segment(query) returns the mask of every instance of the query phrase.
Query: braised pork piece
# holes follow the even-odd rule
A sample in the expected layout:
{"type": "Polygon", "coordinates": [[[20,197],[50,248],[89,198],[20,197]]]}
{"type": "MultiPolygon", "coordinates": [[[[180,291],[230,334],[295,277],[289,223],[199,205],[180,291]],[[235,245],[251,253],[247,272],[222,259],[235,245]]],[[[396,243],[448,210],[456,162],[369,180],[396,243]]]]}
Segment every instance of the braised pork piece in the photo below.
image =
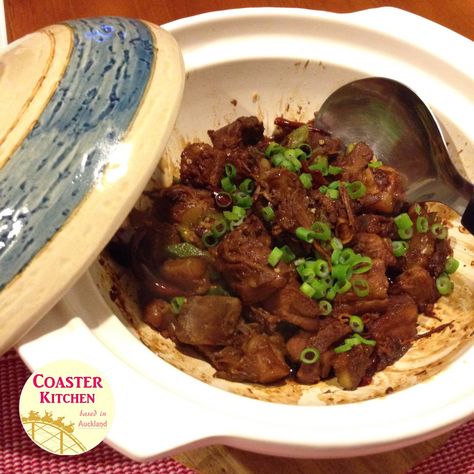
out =
{"type": "Polygon", "coordinates": [[[417,337],[417,321],[420,311],[432,316],[434,302],[454,289],[449,276],[457,267],[443,222],[422,203],[406,204],[402,180],[397,171],[377,160],[366,143],[346,144],[310,123],[299,123],[277,118],[273,137],[265,137],[263,124],[255,117],[242,117],[220,129],[208,132],[212,145],[192,142],[182,152],[179,184],[155,192],[152,209],[145,214],[136,211],[130,216],[131,228],[117,235],[109,248],[133,272],[140,286],[144,321],[181,347],[192,348],[216,369],[216,376],[235,381],[271,384],[290,377],[306,385],[335,376],[342,387],[351,390],[369,382],[373,374],[400,359],[417,337]]]}

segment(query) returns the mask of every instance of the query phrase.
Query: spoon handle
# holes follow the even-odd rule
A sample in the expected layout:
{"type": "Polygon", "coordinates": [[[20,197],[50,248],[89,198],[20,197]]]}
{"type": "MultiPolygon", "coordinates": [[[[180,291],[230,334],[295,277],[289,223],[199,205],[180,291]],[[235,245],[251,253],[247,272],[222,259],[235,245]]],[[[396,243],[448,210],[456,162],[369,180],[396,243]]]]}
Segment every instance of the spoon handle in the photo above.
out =
{"type": "Polygon", "coordinates": [[[461,222],[464,227],[472,234],[474,235],[474,195],[470,200],[462,216],[461,222]]]}

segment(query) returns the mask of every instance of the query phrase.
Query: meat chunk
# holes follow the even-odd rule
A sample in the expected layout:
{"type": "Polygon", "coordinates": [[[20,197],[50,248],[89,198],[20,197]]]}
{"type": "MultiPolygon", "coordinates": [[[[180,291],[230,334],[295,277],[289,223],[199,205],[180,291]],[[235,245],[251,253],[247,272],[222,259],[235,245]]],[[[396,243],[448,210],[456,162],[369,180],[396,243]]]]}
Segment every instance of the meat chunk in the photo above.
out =
{"type": "Polygon", "coordinates": [[[265,300],[263,304],[264,308],[272,314],[277,316],[282,320],[286,321],[294,325],[310,331],[315,331],[319,326],[319,321],[316,316],[321,315],[321,310],[317,302],[303,294],[299,289],[299,284],[293,278],[286,286],[275,293],[269,298],[265,300]]]}
{"type": "MultiPolygon", "coordinates": [[[[336,304],[357,304],[360,300],[366,303],[372,300],[384,300],[387,298],[387,294],[389,283],[385,273],[386,269],[384,262],[380,259],[374,258],[372,261],[372,268],[366,273],[353,275],[351,279],[352,285],[357,279],[362,279],[367,281],[369,288],[369,292],[367,296],[363,297],[359,297],[352,288],[347,292],[342,294],[338,294],[335,299],[336,304]]],[[[372,309],[366,308],[366,312],[372,309]]],[[[354,309],[353,311],[357,314],[359,313],[354,309]]]]}
{"type": "Polygon", "coordinates": [[[357,234],[354,240],[353,250],[373,259],[381,259],[387,267],[396,265],[396,259],[393,254],[391,243],[389,239],[383,238],[374,233],[366,233],[362,232],[357,234]]]}
{"type": "Polygon", "coordinates": [[[306,192],[297,175],[283,168],[276,168],[271,170],[262,177],[261,182],[265,198],[271,203],[275,213],[275,219],[272,231],[273,235],[278,235],[285,231],[292,233],[300,226],[308,228],[313,224],[315,220],[314,213],[310,211],[311,206],[311,202],[306,192]]]}
{"type": "Polygon", "coordinates": [[[353,390],[357,388],[368,369],[372,364],[372,354],[374,350],[373,346],[362,344],[354,346],[350,351],[338,354],[335,358],[333,365],[336,377],[339,384],[346,390],[353,390]]]}
{"type": "Polygon", "coordinates": [[[376,370],[382,370],[389,365],[400,358],[408,349],[417,333],[417,325],[418,311],[417,306],[413,299],[407,294],[390,295],[388,310],[382,315],[372,319],[365,323],[372,339],[376,339],[376,352],[378,359],[376,370]]]}
{"type": "Polygon", "coordinates": [[[268,263],[268,257],[270,253],[270,239],[259,219],[251,215],[243,224],[225,236],[221,243],[217,246],[215,266],[222,275],[231,289],[240,297],[245,305],[251,305],[266,299],[276,291],[286,285],[288,278],[288,266],[281,261],[274,269],[268,263]]]}
{"type": "Polygon", "coordinates": [[[436,240],[434,251],[430,258],[428,262],[428,270],[433,277],[438,277],[444,270],[446,264],[446,260],[453,255],[453,252],[448,238],[441,240],[436,240]]]}
{"type": "Polygon", "coordinates": [[[334,161],[334,165],[343,168],[343,171],[341,176],[342,180],[351,182],[353,181],[360,180],[361,174],[367,167],[368,163],[373,159],[373,153],[369,146],[362,142],[358,142],[353,148],[351,152],[340,156],[334,161]]]}
{"type": "Polygon", "coordinates": [[[174,333],[176,337],[181,343],[193,345],[225,345],[233,335],[239,321],[242,306],[240,300],[234,297],[220,296],[194,296],[188,298],[181,308],[176,320],[174,333]]]}
{"type": "Polygon", "coordinates": [[[207,261],[201,257],[186,257],[188,258],[168,259],[161,264],[159,271],[159,275],[164,281],[173,285],[179,288],[180,292],[178,296],[182,294],[195,294],[197,295],[204,294],[210,289],[210,281],[207,261]]]}
{"type": "Polygon", "coordinates": [[[385,238],[397,238],[397,231],[392,217],[385,216],[376,214],[362,214],[356,217],[356,230],[359,232],[369,233],[373,233],[385,238]]]}
{"type": "Polygon", "coordinates": [[[434,280],[426,269],[419,266],[413,266],[397,277],[391,289],[391,293],[394,294],[406,293],[411,296],[416,303],[420,312],[424,312],[428,307],[436,302],[439,297],[434,280]]]}
{"type": "Polygon", "coordinates": [[[366,187],[366,194],[358,200],[365,211],[374,212],[390,215],[398,213],[403,205],[405,198],[404,190],[400,174],[392,168],[387,166],[382,166],[375,169],[368,168],[359,178],[366,187]]]}
{"type": "Polygon", "coordinates": [[[296,378],[299,383],[310,384],[316,383],[323,377],[327,377],[331,369],[335,354],[331,347],[344,337],[351,333],[350,325],[342,323],[339,319],[330,317],[321,320],[319,328],[315,333],[304,331],[299,332],[287,341],[287,347],[288,353],[292,361],[298,362],[302,351],[308,347],[316,348],[320,353],[320,359],[317,363],[311,364],[301,363],[296,374],[296,378]]]}
{"type": "Polygon", "coordinates": [[[193,186],[197,188],[205,188],[212,190],[219,188],[221,179],[223,175],[225,162],[225,153],[212,147],[208,144],[202,143],[193,143],[186,146],[181,155],[180,175],[181,183],[186,185],[193,186]]]}
{"type": "Polygon", "coordinates": [[[163,189],[157,202],[155,212],[162,219],[170,223],[187,224],[193,224],[198,222],[209,212],[215,210],[214,201],[211,193],[207,191],[179,184],[168,188],[163,189]]]}
{"type": "Polygon", "coordinates": [[[253,116],[247,117],[240,117],[233,122],[215,131],[211,130],[208,133],[214,147],[220,150],[222,150],[253,145],[257,144],[263,137],[264,128],[263,123],[253,116]]]}
{"type": "Polygon", "coordinates": [[[171,304],[165,300],[159,299],[153,299],[146,305],[143,314],[143,318],[145,322],[156,329],[162,331],[166,330],[175,318],[175,316],[172,311],[171,304]]]}
{"type": "Polygon", "coordinates": [[[234,148],[232,149],[226,150],[226,162],[233,165],[236,170],[236,175],[235,179],[238,184],[241,181],[246,178],[258,179],[261,170],[260,166],[261,158],[261,154],[254,148],[234,148]]]}
{"type": "Polygon", "coordinates": [[[271,336],[264,334],[254,333],[250,333],[233,345],[229,345],[222,349],[217,351],[212,350],[212,348],[205,348],[206,355],[211,361],[213,365],[217,370],[216,376],[230,380],[242,382],[249,382],[266,384],[275,382],[284,378],[289,375],[290,369],[285,360],[285,350],[282,337],[277,335],[271,336]]]}

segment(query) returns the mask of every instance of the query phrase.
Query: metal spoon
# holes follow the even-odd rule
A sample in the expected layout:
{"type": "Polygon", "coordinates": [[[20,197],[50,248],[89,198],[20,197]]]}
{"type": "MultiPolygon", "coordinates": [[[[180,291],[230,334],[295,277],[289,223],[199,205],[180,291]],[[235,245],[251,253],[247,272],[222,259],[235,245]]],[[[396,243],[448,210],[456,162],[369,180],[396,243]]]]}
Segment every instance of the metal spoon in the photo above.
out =
{"type": "Polygon", "coordinates": [[[459,174],[452,162],[445,137],[447,135],[425,103],[410,89],[401,83],[391,79],[380,77],[370,77],[349,83],[336,90],[325,100],[316,117],[315,125],[329,131],[342,139],[345,144],[364,140],[373,150],[378,159],[395,168],[406,178],[407,201],[438,201],[447,205],[462,215],[462,224],[474,235],[474,186],[459,174]]]}

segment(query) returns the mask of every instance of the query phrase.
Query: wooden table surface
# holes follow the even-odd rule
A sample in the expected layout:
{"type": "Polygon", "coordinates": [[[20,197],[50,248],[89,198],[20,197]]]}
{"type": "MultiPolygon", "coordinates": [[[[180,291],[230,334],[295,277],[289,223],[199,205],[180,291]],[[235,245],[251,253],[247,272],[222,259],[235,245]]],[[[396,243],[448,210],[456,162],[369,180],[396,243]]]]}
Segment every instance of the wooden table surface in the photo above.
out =
{"type": "MultiPolygon", "coordinates": [[[[176,19],[213,10],[257,6],[296,7],[307,8],[337,12],[346,12],[383,6],[398,7],[428,18],[474,40],[474,0],[405,0],[391,1],[361,0],[160,0],[4,0],[8,37],[11,41],[39,28],[58,21],[72,18],[105,15],[117,15],[142,18],[158,24],[162,24],[176,19]]],[[[310,474],[403,474],[410,468],[427,457],[447,439],[447,434],[432,440],[407,448],[376,455],[356,458],[335,460],[299,460],[266,456],[247,452],[222,446],[213,446],[182,453],[174,457],[203,474],[223,474],[228,473],[251,474],[310,474]]]]}

